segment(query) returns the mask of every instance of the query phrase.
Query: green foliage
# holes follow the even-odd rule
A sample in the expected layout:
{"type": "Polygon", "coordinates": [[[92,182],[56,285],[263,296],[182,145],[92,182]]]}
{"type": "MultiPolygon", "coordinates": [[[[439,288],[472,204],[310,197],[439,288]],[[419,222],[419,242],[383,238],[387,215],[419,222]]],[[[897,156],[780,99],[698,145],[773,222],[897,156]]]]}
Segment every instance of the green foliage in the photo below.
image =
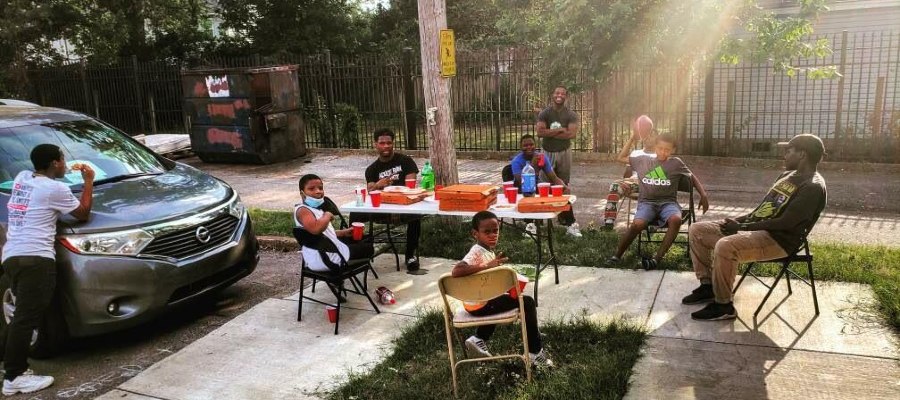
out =
{"type": "Polygon", "coordinates": [[[327,49],[337,54],[354,52],[360,49],[368,36],[368,25],[366,17],[354,1],[337,0],[219,0],[218,5],[219,15],[222,19],[221,29],[223,36],[217,50],[221,55],[243,55],[256,53],[266,55],[291,54],[308,54],[320,52],[327,49]]]}
{"type": "MultiPolygon", "coordinates": [[[[453,29],[458,49],[482,48],[487,46],[513,43],[497,24],[503,3],[495,0],[454,0],[446,2],[446,8],[448,28],[453,29]]],[[[396,55],[406,46],[417,50],[419,45],[419,35],[417,2],[413,0],[389,0],[387,7],[378,4],[371,17],[371,42],[384,53],[396,55]]]]}
{"type": "Polygon", "coordinates": [[[826,78],[836,76],[833,68],[797,68],[791,62],[799,58],[823,57],[831,53],[827,41],[808,42],[807,37],[812,31],[811,20],[826,9],[824,0],[802,0],[799,15],[781,18],[759,7],[755,0],[591,0],[500,0],[506,6],[498,24],[503,32],[528,44],[544,59],[547,66],[540,80],[567,83],[576,90],[581,89],[571,85],[583,67],[592,82],[603,83],[614,70],[628,66],[651,65],[662,63],[691,63],[703,60],[709,54],[716,54],[720,61],[734,63],[747,59],[753,62],[771,62],[776,70],[791,76],[803,71],[811,78],[826,78]]]}
{"type": "Polygon", "coordinates": [[[323,98],[319,95],[316,107],[307,110],[304,117],[307,128],[307,135],[315,132],[319,135],[321,146],[333,148],[360,148],[360,132],[362,116],[355,106],[343,103],[336,103],[334,107],[334,120],[330,119],[327,107],[323,98]]]}
{"type": "MultiPolygon", "coordinates": [[[[640,348],[646,339],[646,332],[626,321],[614,321],[608,324],[600,324],[580,315],[569,321],[554,321],[541,327],[545,345],[556,366],[553,370],[536,372],[531,383],[525,383],[523,363],[511,361],[493,362],[458,367],[460,399],[620,399],[625,395],[633,367],[640,356],[640,348]]],[[[453,399],[446,339],[442,314],[436,310],[425,310],[413,324],[401,327],[401,335],[394,341],[390,352],[383,361],[364,373],[351,373],[347,382],[322,396],[332,399],[453,399]]],[[[491,350],[497,354],[521,351],[521,337],[516,326],[500,326],[490,342],[491,350]]],[[[455,344],[456,355],[462,354],[462,349],[455,344]]]]}

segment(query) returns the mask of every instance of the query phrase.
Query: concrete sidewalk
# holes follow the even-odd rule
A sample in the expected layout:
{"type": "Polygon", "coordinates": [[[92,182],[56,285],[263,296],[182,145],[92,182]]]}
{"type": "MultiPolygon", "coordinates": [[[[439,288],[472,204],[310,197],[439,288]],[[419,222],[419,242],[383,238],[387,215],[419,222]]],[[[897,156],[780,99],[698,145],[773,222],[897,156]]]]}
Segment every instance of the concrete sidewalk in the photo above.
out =
{"type": "MultiPolygon", "coordinates": [[[[297,180],[305,173],[315,173],[323,178],[327,195],[340,204],[353,200],[353,190],[356,185],[364,184],[363,172],[375,157],[371,154],[318,152],[307,158],[271,165],[248,165],[206,164],[195,158],[181,160],[227,181],[239,192],[246,204],[252,207],[281,210],[290,210],[299,199],[297,180]]],[[[895,201],[900,195],[900,179],[884,179],[879,172],[860,169],[852,171],[825,169],[823,173],[828,184],[829,205],[812,235],[812,239],[836,242],[900,246],[900,202],[895,201]]],[[[723,165],[712,159],[686,159],[693,170],[705,185],[710,194],[711,210],[700,219],[717,219],[749,212],[757,205],[781,170],[780,162],[771,160],[747,166],[723,165]]],[[[622,175],[623,168],[616,162],[576,162],[571,186],[578,199],[575,208],[576,216],[582,228],[597,224],[601,225],[609,183],[622,175]]],[[[486,159],[458,159],[459,181],[470,183],[488,182],[499,183],[505,161],[486,159]]],[[[624,220],[625,210],[620,210],[620,221],[624,220]]],[[[425,159],[417,158],[417,163],[422,166],[425,159]]]]}
{"type": "MultiPolygon", "coordinates": [[[[621,315],[647,327],[651,336],[635,369],[628,399],[693,399],[900,398],[900,340],[872,314],[872,292],[864,285],[826,282],[819,285],[820,316],[814,316],[811,295],[807,287],[798,284],[790,297],[782,284],[755,322],[751,316],[766,289],[758,283],[746,281],[737,293],[738,321],[700,322],[691,320],[688,313],[701,307],[680,305],[680,299],[698,284],[691,273],[571,267],[561,267],[561,284],[554,285],[550,273],[542,278],[539,316],[543,321],[583,313],[600,322],[621,315]]],[[[451,268],[452,260],[424,258],[423,265],[431,273],[417,277],[395,271],[392,257],[382,256],[375,261],[381,279],[369,281],[370,286],[386,286],[394,290],[399,304],[382,307],[382,314],[376,315],[363,297],[351,296],[341,317],[341,335],[335,336],[325,317],[324,306],[304,302],[303,322],[296,322],[297,294],[285,299],[268,300],[126,382],[99,399],[283,399],[318,398],[322,392],[346,379],[348,372],[361,373],[379,361],[402,324],[412,323],[421,307],[438,307],[437,278],[451,268]]],[[[332,296],[324,289],[315,294],[323,299],[332,296]]],[[[552,355],[554,344],[546,343],[552,355]]]]}

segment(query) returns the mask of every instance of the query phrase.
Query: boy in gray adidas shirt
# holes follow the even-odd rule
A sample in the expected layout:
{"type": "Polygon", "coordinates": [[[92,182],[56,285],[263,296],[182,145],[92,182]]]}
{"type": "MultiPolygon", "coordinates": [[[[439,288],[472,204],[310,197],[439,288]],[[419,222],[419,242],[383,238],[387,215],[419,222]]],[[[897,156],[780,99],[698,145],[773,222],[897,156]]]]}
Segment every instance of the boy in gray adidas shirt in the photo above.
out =
{"type": "Polygon", "coordinates": [[[656,267],[673,243],[682,224],[682,211],[677,199],[679,184],[682,179],[690,179],[700,195],[699,206],[705,214],[708,209],[708,197],[704,187],[679,157],[671,157],[675,144],[672,135],[664,134],[657,137],[656,148],[656,157],[629,157],[629,163],[639,178],[639,198],[634,219],[631,225],[620,240],[616,254],[608,259],[608,263],[618,263],[626,250],[637,236],[651,223],[657,222],[667,228],[665,236],[654,257],[641,260],[645,268],[652,269],[656,267]]]}

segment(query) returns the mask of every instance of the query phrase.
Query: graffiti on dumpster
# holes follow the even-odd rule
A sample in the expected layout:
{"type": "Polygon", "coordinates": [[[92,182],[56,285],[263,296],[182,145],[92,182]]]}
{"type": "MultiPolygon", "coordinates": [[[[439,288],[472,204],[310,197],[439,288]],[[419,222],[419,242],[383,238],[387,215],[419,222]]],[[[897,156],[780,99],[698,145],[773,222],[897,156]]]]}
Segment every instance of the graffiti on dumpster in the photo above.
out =
{"type": "Polygon", "coordinates": [[[205,79],[207,91],[210,98],[230,97],[229,85],[227,76],[206,76],[205,79]]]}
{"type": "Polygon", "coordinates": [[[207,104],[207,112],[209,116],[222,117],[233,119],[236,117],[236,110],[250,109],[249,102],[245,99],[238,99],[230,103],[221,104],[213,103],[207,104]]]}
{"type": "Polygon", "coordinates": [[[243,150],[244,144],[240,133],[231,131],[214,128],[208,128],[206,134],[208,143],[213,144],[225,144],[230,146],[236,150],[243,150]]]}

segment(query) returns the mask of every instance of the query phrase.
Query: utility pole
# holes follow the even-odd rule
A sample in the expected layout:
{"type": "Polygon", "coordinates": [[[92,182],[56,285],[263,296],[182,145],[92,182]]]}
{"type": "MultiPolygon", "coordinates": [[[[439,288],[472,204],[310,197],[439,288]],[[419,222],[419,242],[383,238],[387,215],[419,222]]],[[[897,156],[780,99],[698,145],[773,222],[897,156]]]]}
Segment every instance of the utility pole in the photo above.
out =
{"type": "Polygon", "coordinates": [[[452,132],[453,121],[449,95],[450,85],[449,78],[441,78],[440,49],[440,30],[447,28],[445,0],[418,0],[418,11],[424,97],[426,113],[426,130],[429,140],[429,153],[437,184],[449,185],[458,183],[458,177],[456,153],[452,132]]]}

